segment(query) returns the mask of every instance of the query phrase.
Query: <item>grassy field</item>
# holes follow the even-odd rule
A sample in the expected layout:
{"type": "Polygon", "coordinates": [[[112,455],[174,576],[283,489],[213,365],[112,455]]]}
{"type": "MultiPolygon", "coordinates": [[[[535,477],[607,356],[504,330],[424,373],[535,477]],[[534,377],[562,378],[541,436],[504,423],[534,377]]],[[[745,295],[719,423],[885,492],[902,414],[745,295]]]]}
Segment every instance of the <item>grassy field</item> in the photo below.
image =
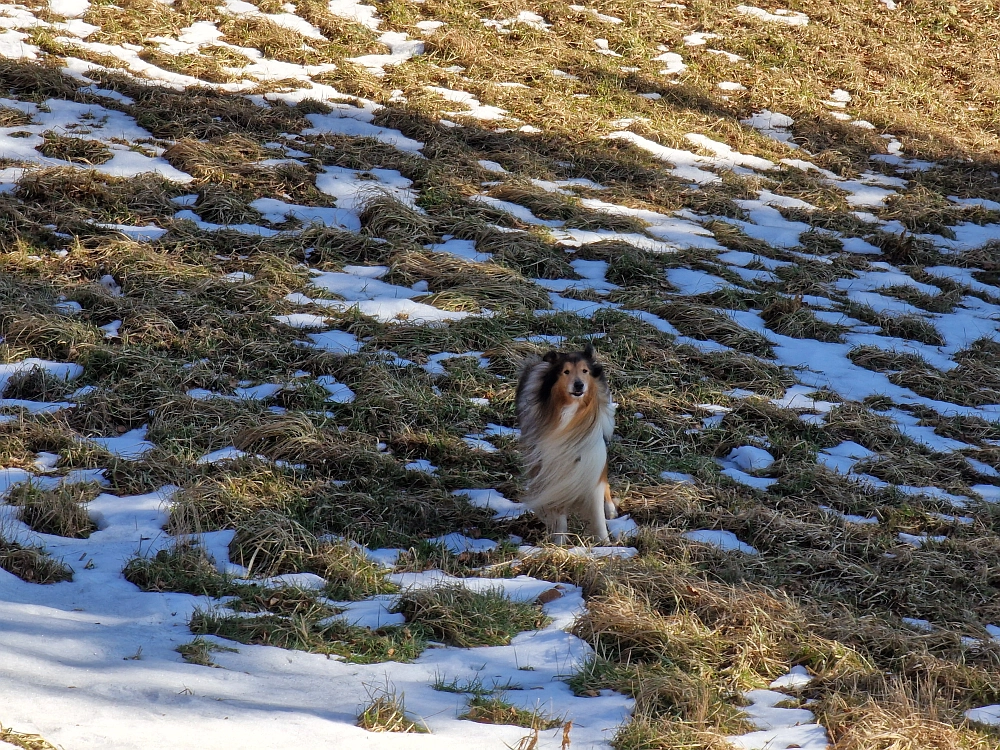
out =
{"type": "MultiPolygon", "coordinates": [[[[229,640],[337,656],[357,664],[413,660],[437,643],[459,648],[498,646],[547,624],[540,606],[451,585],[398,593],[405,625],[372,629],[334,619],[335,605],[400,592],[387,575],[439,570],[459,578],[528,576],[582,587],[588,608],[571,628],[595,653],[568,682],[578,697],[611,689],[635,698],[633,717],[608,738],[617,750],[732,747],[727,738],[751,731],[744,695],[801,665],[813,677],[781,706],[811,710],[835,750],[998,749],[1000,733],[965,712],[1000,701],[1000,217],[1000,6],[992,0],[799,0],[777,16],[726,1],[606,0],[584,7],[553,0],[389,0],[368,6],[315,1],[208,4],[198,0],[5,5],[0,71],[0,466],[8,470],[0,529],[0,567],[35,586],[65,586],[84,563],[47,553],[48,537],[87,539],[102,527],[87,510],[102,493],[132,497],[174,485],[165,546],[123,562],[123,576],[144,591],[190,593],[226,604],[194,611],[183,659],[209,669],[229,640]],[[522,481],[514,427],[514,388],[519,361],[554,345],[581,348],[592,340],[606,365],[618,412],[609,468],[613,492],[636,525],[633,556],[573,553],[546,545],[543,525],[530,515],[502,518],[453,491],[491,488],[517,501],[522,481]],[[321,589],[263,589],[247,579],[306,573],[322,578],[321,589]],[[229,531],[230,571],[209,559],[197,535],[229,531]],[[699,541],[695,531],[731,531],[750,554],[699,541]],[[391,570],[365,550],[401,549],[391,570]],[[456,531],[464,540],[451,549],[433,540],[456,531]]],[[[463,721],[510,724],[560,737],[565,717],[510,704],[516,690],[449,684],[469,699],[463,721]]],[[[358,726],[419,736],[428,730],[388,684],[372,689],[358,726]]],[[[0,739],[27,748],[53,746],[6,723],[0,708],[0,739]]]]}

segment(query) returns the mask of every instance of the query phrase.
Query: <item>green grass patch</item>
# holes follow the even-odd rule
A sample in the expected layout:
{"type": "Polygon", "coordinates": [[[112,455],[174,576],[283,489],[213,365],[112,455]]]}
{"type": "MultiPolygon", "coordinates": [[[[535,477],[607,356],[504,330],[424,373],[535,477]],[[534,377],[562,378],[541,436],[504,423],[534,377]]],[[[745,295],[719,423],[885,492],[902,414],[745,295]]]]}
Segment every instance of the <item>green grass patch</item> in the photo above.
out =
{"type": "Polygon", "coordinates": [[[55,559],[39,547],[24,546],[0,537],[0,567],[28,583],[49,584],[73,580],[73,570],[63,562],[55,559]]]}
{"type": "Polygon", "coordinates": [[[370,701],[364,707],[358,716],[357,725],[365,730],[373,732],[429,733],[425,725],[419,724],[408,717],[405,708],[403,694],[399,694],[387,683],[385,687],[368,687],[370,701]]]}
{"type": "Polygon", "coordinates": [[[215,566],[200,548],[191,544],[178,543],[172,547],[160,550],[151,557],[134,556],[124,567],[123,576],[144,591],[167,591],[217,597],[233,594],[239,590],[227,577],[218,572],[215,566]]]}
{"type": "Polygon", "coordinates": [[[506,645],[518,632],[540,629],[548,621],[537,604],[513,601],[498,590],[472,591],[463,586],[454,585],[407,591],[401,594],[395,611],[403,614],[409,623],[420,625],[429,630],[435,639],[459,647],[506,645]]]}
{"type": "Polygon", "coordinates": [[[201,637],[197,637],[190,642],[178,646],[176,650],[182,657],[185,662],[202,666],[218,667],[211,658],[212,652],[238,652],[237,649],[221,645],[201,637]]]}
{"type": "Polygon", "coordinates": [[[542,730],[555,728],[563,725],[565,720],[545,715],[541,710],[537,709],[531,711],[516,707],[497,696],[476,695],[469,700],[466,712],[460,715],[459,718],[479,723],[511,725],[542,730]]]}
{"type": "Polygon", "coordinates": [[[212,635],[247,644],[264,645],[323,654],[334,654],[342,656],[350,662],[366,664],[388,661],[413,661],[426,647],[426,639],[421,629],[411,627],[370,629],[347,625],[335,619],[329,620],[330,610],[324,606],[313,603],[295,608],[289,615],[267,614],[246,618],[218,611],[196,611],[188,626],[196,635],[212,635]]]}

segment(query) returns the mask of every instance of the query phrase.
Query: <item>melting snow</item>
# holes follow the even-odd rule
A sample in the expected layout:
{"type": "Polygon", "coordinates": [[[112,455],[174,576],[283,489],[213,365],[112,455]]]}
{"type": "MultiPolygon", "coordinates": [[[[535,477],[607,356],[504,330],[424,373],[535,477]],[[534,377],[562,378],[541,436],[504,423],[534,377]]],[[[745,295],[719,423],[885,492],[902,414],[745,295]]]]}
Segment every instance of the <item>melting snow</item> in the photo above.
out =
{"type": "Polygon", "coordinates": [[[88,438],[89,441],[103,448],[114,455],[129,460],[137,460],[155,447],[152,443],[145,440],[147,429],[146,425],[113,437],[104,438],[100,437],[88,438]]]}
{"type": "Polygon", "coordinates": [[[661,75],[677,75],[685,71],[688,67],[683,62],[682,56],[676,52],[665,51],[653,58],[654,61],[666,63],[666,67],[660,70],[661,75]]]}
{"type": "MultiPolygon", "coordinates": [[[[607,732],[627,718],[632,702],[620,695],[606,694],[596,698],[576,698],[560,677],[574,671],[594,653],[584,642],[564,631],[585,608],[579,588],[523,577],[501,580],[451,578],[438,572],[392,576],[404,588],[445,583],[466,584],[477,590],[499,589],[517,600],[529,601],[554,588],[562,595],[543,606],[553,622],[541,631],[518,634],[509,646],[471,649],[431,648],[411,664],[352,665],[320,654],[238,644],[235,650],[212,654],[222,670],[186,664],[174,649],[192,638],[185,625],[196,607],[211,607],[210,599],[181,594],[140,592],[120,575],[122,564],[139,549],[150,554],[170,543],[161,530],[167,518],[172,487],[130,498],[103,494],[90,503],[90,512],[100,529],[85,540],[34,534],[7,513],[4,521],[25,543],[43,541],[55,556],[74,561],[74,582],[44,587],[26,583],[0,570],[5,594],[0,613],[7,636],[0,644],[0,677],[8,688],[4,721],[40,732],[55,743],[72,748],[99,736],[104,746],[133,747],[137,737],[161,736],[169,725],[169,741],[181,746],[221,750],[235,746],[277,746],[298,735],[308,743],[349,748],[379,738],[355,726],[356,715],[365,702],[365,685],[387,683],[406,696],[406,707],[434,732],[424,740],[477,749],[517,743],[525,730],[456,720],[466,701],[465,696],[435,691],[432,686],[439,678],[517,684],[525,689],[505,696],[520,706],[550,705],[573,722],[573,741],[584,746],[604,745],[607,732]],[[51,684],[74,687],[53,692],[51,684]]],[[[389,614],[394,597],[384,595],[365,602],[343,603],[342,618],[369,626],[401,624],[400,616],[389,614]]],[[[232,531],[201,535],[200,541],[222,569],[229,565],[226,551],[232,531]]],[[[253,582],[269,587],[319,588],[325,581],[309,573],[253,582]]],[[[562,729],[544,732],[544,740],[557,742],[562,729]]],[[[388,746],[397,747],[399,737],[387,735],[388,746]]],[[[225,640],[208,637],[208,641],[228,646],[225,640]]]]}
{"type": "Polygon", "coordinates": [[[744,471],[755,471],[767,469],[774,463],[774,457],[767,451],[761,448],[750,446],[741,446],[743,447],[733,448],[724,461],[744,471]]]}
{"type": "Polygon", "coordinates": [[[435,474],[438,468],[425,459],[419,459],[405,464],[404,468],[408,471],[423,472],[421,473],[435,474]]]}
{"type": "Polygon", "coordinates": [[[947,540],[947,536],[943,535],[929,535],[925,534],[919,535],[914,535],[902,532],[898,532],[898,537],[899,541],[916,548],[921,548],[928,543],[940,543],[947,540]]]}
{"type": "Polygon", "coordinates": [[[877,518],[843,513],[835,509],[828,506],[820,505],[820,509],[845,521],[845,522],[866,525],[876,525],[880,522],[877,518]]]}
{"type": "Polygon", "coordinates": [[[776,9],[772,14],[762,9],[752,6],[739,5],[735,8],[737,12],[765,21],[792,26],[806,26],[809,22],[809,16],[800,12],[783,9],[776,9]]]}
{"type": "Polygon", "coordinates": [[[600,13],[594,9],[579,5],[571,5],[568,6],[570,10],[577,12],[586,13],[590,14],[599,20],[609,24],[620,25],[624,21],[620,18],[600,13]]]}
{"type": "Polygon", "coordinates": [[[995,725],[1000,726],[1000,705],[990,705],[982,707],[969,709],[963,715],[970,721],[988,725],[995,725]]]}
{"type": "Polygon", "coordinates": [[[462,111],[445,113],[451,116],[461,116],[481,120],[501,120],[507,118],[507,112],[499,107],[484,105],[474,96],[468,92],[458,91],[436,86],[427,86],[426,89],[435,93],[452,102],[463,105],[466,109],[462,111]]]}
{"type": "Polygon", "coordinates": [[[761,112],[753,114],[750,118],[740,121],[744,124],[757,130],[766,136],[775,140],[797,148],[791,141],[792,134],[789,130],[794,122],[792,118],[783,114],[772,112],[764,108],[761,112]]]}
{"type": "Polygon", "coordinates": [[[521,503],[511,501],[494,489],[463,489],[453,491],[453,494],[466,497],[473,506],[493,510],[495,519],[516,518],[528,512],[527,507],[521,503]]]}
{"type": "Polygon", "coordinates": [[[721,530],[696,530],[683,533],[682,537],[691,541],[709,545],[717,547],[724,551],[736,551],[751,555],[759,554],[755,548],[740,541],[732,532],[721,530]]]}
{"type": "Polygon", "coordinates": [[[667,269],[666,276],[671,285],[677,288],[679,294],[692,296],[709,293],[732,287],[732,285],[721,278],[700,270],[680,267],[667,269]]]}
{"type": "Polygon", "coordinates": [[[0,98],[1,105],[19,110],[31,116],[31,124],[0,128],[0,157],[21,162],[27,162],[49,167],[60,166],[71,168],[82,168],[78,164],[44,156],[36,149],[44,143],[43,133],[55,131],[87,141],[99,142],[111,151],[111,159],[102,164],[88,168],[114,177],[132,177],[146,173],[157,173],[172,181],[182,183],[190,182],[192,178],[172,166],[162,157],[150,156],[121,143],[152,140],[152,134],[137,126],[133,118],[123,113],[94,104],[83,104],[60,99],[47,99],[40,105],[0,98]],[[27,133],[31,135],[14,137],[11,133],[27,133]]]}
{"type": "Polygon", "coordinates": [[[482,19],[483,25],[496,31],[501,34],[509,34],[515,26],[520,25],[539,31],[547,31],[552,27],[542,16],[531,11],[521,11],[513,18],[501,20],[482,19]]]}

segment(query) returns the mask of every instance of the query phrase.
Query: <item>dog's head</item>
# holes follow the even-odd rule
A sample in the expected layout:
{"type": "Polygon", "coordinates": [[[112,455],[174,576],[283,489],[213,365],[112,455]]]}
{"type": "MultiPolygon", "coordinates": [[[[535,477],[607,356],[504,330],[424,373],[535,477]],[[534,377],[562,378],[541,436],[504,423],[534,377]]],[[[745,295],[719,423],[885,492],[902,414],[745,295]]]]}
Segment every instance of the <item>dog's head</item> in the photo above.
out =
{"type": "Polygon", "coordinates": [[[583,399],[594,393],[604,379],[604,368],[597,360],[594,347],[589,343],[582,352],[565,353],[550,351],[543,356],[543,362],[547,362],[549,367],[545,380],[545,384],[550,392],[559,394],[570,399],[583,399]]]}

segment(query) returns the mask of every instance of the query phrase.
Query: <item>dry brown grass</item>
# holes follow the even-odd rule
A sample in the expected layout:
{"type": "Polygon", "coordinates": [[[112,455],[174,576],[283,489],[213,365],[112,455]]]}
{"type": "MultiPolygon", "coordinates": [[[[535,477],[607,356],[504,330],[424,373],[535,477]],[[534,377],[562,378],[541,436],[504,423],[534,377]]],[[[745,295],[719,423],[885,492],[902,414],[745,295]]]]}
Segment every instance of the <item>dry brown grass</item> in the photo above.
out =
{"type": "Polygon", "coordinates": [[[198,533],[232,527],[240,519],[278,511],[292,504],[306,487],[299,487],[277,473],[256,472],[248,475],[226,476],[194,482],[180,491],[175,497],[168,528],[172,534],[198,533]]]}
{"type": "Polygon", "coordinates": [[[225,41],[241,46],[257,49],[268,58],[301,65],[314,65],[333,61],[325,51],[318,51],[316,47],[324,48],[329,46],[312,39],[308,39],[297,32],[283,27],[264,17],[252,16],[234,16],[226,15],[220,19],[218,27],[224,34],[225,41]]]}
{"type": "Polygon", "coordinates": [[[2,331],[6,341],[11,345],[23,347],[37,357],[53,360],[63,360],[76,358],[99,343],[104,335],[93,326],[66,317],[54,315],[25,315],[21,314],[3,321],[2,331]]]}
{"type": "MultiPolygon", "coordinates": [[[[148,48],[139,54],[143,60],[160,68],[190,76],[211,83],[230,83],[241,79],[241,75],[226,68],[242,67],[250,63],[250,60],[236,53],[220,60],[217,55],[199,54],[186,54],[174,55],[148,48]]],[[[217,47],[213,49],[228,49],[217,47]]]]}
{"type": "Polygon", "coordinates": [[[123,42],[139,45],[143,45],[149,38],[157,36],[176,36],[185,22],[185,17],[170,6],[150,0],[125,0],[119,4],[107,3],[95,3],[90,6],[84,18],[87,22],[99,27],[90,40],[110,44],[119,44],[123,42]]]}
{"type": "Polygon", "coordinates": [[[802,301],[801,296],[790,298],[786,297],[778,298],[762,309],[761,316],[771,329],[780,334],[797,338],[804,338],[830,342],[839,341],[846,328],[825,322],[818,319],[802,301]]]}
{"type": "Polygon", "coordinates": [[[746,353],[767,357],[771,356],[770,345],[764,337],[741,326],[724,314],[710,307],[695,304],[676,302],[665,302],[651,311],[665,318],[686,335],[703,340],[710,339],[746,353]]]}
{"type": "Polygon", "coordinates": [[[369,702],[358,715],[357,725],[370,732],[380,732],[425,733],[429,731],[426,727],[415,722],[407,716],[404,704],[404,694],[397,694],[387,681],[385,688],[368,686],[369,702]]]}
{"type": "MultiPolygon", "coordinates": [[[[869,4],[849,3],[833,9],[811,2],[800,8],[815,19],[807,28],[788,28],[764,24],[736,13],[732,4],[692,4],[682,18],[654,9],[619,3],[602,9],[626,18],[625,26],[600,28],[614,48],[630,50],[623,63],[642,66],[642,74],[623,75],[605,58],[583,52],[596,32],[570,17],[559,3],[544,3],[538,10],[555,25],[553,34],[520,30],[516,60],[503,47],[507,39],[481,27],[476,16],[501,17],[514,9],[432,5],[422,8],[427,17],[447,20],[450,26],[428,38],[429,54],[447,64],[459,63],[467,67],[473,80],[518,80],[533,85],[533,92],[510,90],[492,100],[526,119],[557,130],[571,123],[586,130],[610,118],[605,108],[613,101],[617,109],[652,116],[655,131],[682,134],[680,127],[707,127],[711,115],[724,111],[731,119],[737,109],[711,92],[716,81],[734,75],[732,65],[700,48],[684,48],[689,67],[683,86],[672,89],[653,83],[649,37],[675,44],[690,27],[723,32],[717,46],[746,56],[753,63],[749,69],[738,68],[739,78],[750,89],[739,108],[768,106],[796,117],[798,135],[828,167],[837,150],[856,163],[862,153],[882,150],[884,143],[869,131],[838,124],[827,116],[821,102],[835,85],[855,93],[852,111],[919,143],[918,149],[938,155],[964,150],[977,152],[997,143],[989,135],[989,110],[982,106],[992,90],[988,70],[974,54],[990,32],[967,22],[971,9],[960,7],[954,15],[942,15],[938,7],[910,8],[893,15],[869,4]],[[554,66],[581,75],[583,83],[571,85],[581,91],[598,80],[609,84],[598,97],[554,106],[555,80],[545,74],[554,66]],[[975,89],[981,106],[935,119],[931,130],[926,120],[927,111],[944,113],[956,86],[966,98],[975,89]],[[960,76],[933,51],[931,40],[945,39],[969,65],[960,76]],[[675,110],[667,112],[629,94],[645,84],[647,90],[660,90],[675,110]],[[891,43],[872,44],[871,28],[882,29],[892,24],[891,43]],[[927,17],[939,19],[943,24],[928,34],[927,17]],[[895,95],[875,97],[863,93],[873,88],[895,95]],[[826,54],[836,46],[837,55],[826,54]]],[[[738,149],[754,139],[728,123],[716,121],[711,125],[738,149]]],[[[485,89],[474,92],[481,97],[492,93],[485,89]]]]}
{"type": "MultiPolygon", "coordinates": [[[[918,265],[946,263],[919,231],[947,232],[958,221],[995,222],[990,212],[952,207],[946,195],[999,198],[995,65],[996,4],[911,0],[891,14],[877,1],[798,2],[813,20],[804,29],[767,25],[736,13],[737,0],[691,0],[684,11],[626,0],[607,0],[599,8],[626,21],[613,28],[552,0],[530,7],[517,0],[378,4],[385,29],[410,31],[421,18],[449,23],[427,38],[427,53],[377,78],[343,61],[344,55],[383,51],[370,30],[331,15],[321,0],[303,0],[297,11],[331,39],[316,43],[264,20],[225,16],[196,0],[92,5],[89,18],[104,25],[94,40],[142,44],[147,61],[220,83],[247,60],[223,46],[203,47],[197,56],[169,58],[151,40],[201,20],[218,21],[229,42],[254,46],[281,61],[338,63],[321,81],[382,104],[373,121],[424,141],[423,159],[378,141],[331,135],[287,139],[307,126],[306,115],[333,111],[325,102],[260,107],[245,96],[207,88],[177,92],[102,70],[88,74],[136,103],[97,99],[57,69],[68,49],[36,30],[32,37],[50,57],[43,66],[0,60],[0,91],[22,99],[63,98],[120,109],[150,131],[170,162],[196,179],[184,187],[153,178],[121,180],[70,169],[31,171],[0,204],[0,330],[4,362],[31,356],[78,362],[98,389],[68,415],[28,417],[0,425],[1,465],[30,467],[38,450],[59,452],[64,467],[105,464],[116,494],[181,482],[168,531],[236,530],[231,556],[258,575],[309,570],[327,578],[330,597],[352,599],[388,591],[383,575],[349,544],[320,542],[330,533],[376,546],[402,546],[407,569],[443,564],[465,575],[473,563],[429,551],[424,539],[458,529],[500,540],[512,531],[533,541],[541,526],[532,518],[500,524],[449,493],[455,487],[492,486],[517,497],[517,455],[509,439],[489,456],[471,455],[460,438],[492,422],[513,425],[513,382],[520,359],[540,347],[520,339],[537,334],[566,336],[572,346],[596,330],[620,406],[618,436],[610,451],[616,491],[642,528],[635,561],[595,563],[552,548],[513,563],[505,547],[482,572],[526,574],[583,585],[591,606],[576,630],[596,647],[599,657],[573,684],[582,693],[613,687],[636,696],[636,718],[616,739],[618,748],[723,748],[722,736],[749,729],[738,713],[739,694],[802,663],[818,676],[807,694],[839,750],[994,747],[991,735],[961,725],[964,709],[996,699],[996,645],[961,643],[998,619],[996,513],[973,505],[967,527],[933,514],[955,512],[934,499],[865,490],[815,464],[815,451],[849,438],[882,454],[862,469],[891,481],[966,492],[977,479],[959,456],[930,456],[864,404],[842,403],[821,429],[759,398],[737,402],[723,394],[734,386],[778,396],[793,377],[768,361],[767,340],[738,326],[718,308],[759,309],[773,331],[836,342],[843,331],[819,321],[800,298],[775,297],[769,287],[673,301],[664,268],[693,267],[722,274],[705,252],[653,255],[611,240],[569,252],[546,232],[465,198],[483,190],[574,226],[642,232],[642,222],[585,210],[575,196],[547,193],[527,180],[587,177],[608,189],[578,193],[633,207],[744,219],[737,203],[764,188],[811,202],[818,210],[782,209],[786,218],[810,224],[801,246],[834,262],[804,261],[718,220],[706,224],[724,246],[797,263],[778,271],[782,293],[830,295],[829,283],[867,266],[865,258],[845,257],[832,230],[868,239],[919,281],[939,285],[942,295],[885,290],[932,313],[951,310],[960,287],[922,275],[918,265]],[[903,236],[874,232],[854,216],[840,191],[799,170],[776,170],[758,178],[724,174],[721,183],[692,190],[646,153],[602,139],[617,118],[646,118],[630,127],[664,145],[692,149],[683,134],[697,131],[773,160],[794,154],[737,122],[763,106],[795,117],[795,135],[820,165],[848,177],[873,167],[867,156],[884,150],[883,131],[901,136],[907,154],[952,159],[920,175],[879,213],[908,227],[903,236]],[[337,359],[295,346],[296,333],[270,317],[295,310],[283,297],[307,282],[305,263],[331,271],[348,263],[389,265],[392,283],[427,282],[435,305],[501,314],[440,327],[386,326],[352,313],[327,319],[367,340],[364,354],[337,359]],[[396,169],[412,181],[421,211],[374,192],[365,208],[361,235],[319,228],[275,239],[208,233],[171,221],[173,196],[197,191],[197,213],[218,224],[259,221],[249,202],[264,195],[317,206],[333,203],[314,188],[322,166],[396,169]],[[548,297],[530,278],[570,278],[573,257],[609,261],[609,280],[625,288],[613,299],[660,314],[688,335],[724,342],[739,351],[711,355],[682,346],[616,310],[586,320],[567,314],[536,316],[548,297]],[[298,369],[334,375],[358,393],[354,405],[330,406],[305,387],[276,399],[289,412],[271,415],[262,404],[198,402],[182,394],[194,386],[229,392],[242,380],[286,383],[298,369]],[[766,437],[777,460],[767,495],[721,482],[713,458],[766,437]],[[531,135],[464,118],[459,129],[437,121],[453,105],[425,92],[427,84],[465,90],[545,132],[531,135]],[[81,446],[78,433],[109,435],[145,423],[158,449],[129,465],[81,446]],[[490,368],[453,360],[442,377],[373,362],[367,352],[390,348],[420,364],[434,351],[486,351],[490,368]],[[694,528],[727,529],[762,552],[748,558],[689,543],[681,534],[694,528]],[[168,226],[165,239],[147,246],[94,230],[87,220],[168,226]],[[475,265],[421,248],[447,235],[472,240],[496,262],[475,265]],[[821,102],[835,86],[851,91],[850,113],[876,123],[875,132],[834,123],[821,102]],[[502,36],[481,23],[530,9],[553,23],[550,33],[522,27],[502,36]],[[231,444],[289,467],[252,459],[219,466],[194,466],[199,453],[231,444]],[[682,53],[689,70],[672,86],[652,59],[660,42],[682,53]],[[741,66],[680,41],[694,29],[721,34],[709,44],[747,57],[741,66]],[[719,429],[692,432],[707,402],[732,406],[719,429]],[[949,540],[916,551],[898,543],[897,533],[945,533],[949,540]],[[880,525],[860,527],[834,520],[818,506],[879,517],[880,525]],[[281,152],[274,140],[307,152],[302,165],[261,166],[281,152]],[[93,283],[106,271],[122,281],[128,296],[113,299],[93,283]],[[84,305],[79,319],[51,314],[60,294],[84,305]],[[439,474],[415,476],[401,467],[412,458],[430,458],[439,474]],[[498,160],[511,172],[499,186],[476,162],[498,160]],[[694,486],[660,482],[663,469],[692,472],[694,486]],[[715,84],[737,79],[750,89],[723,100],[715,84]],[[924,634],[903,626],[901,617],[927,617],[936,629],[924,634]],[[107,341],[95,326],[122,319],[121,340],[107,341]],[[254,273],[254,283],[230,285],[217,278],[233,270],[254,273]],[[599,56],[592,45],[599,35],[624,57],[599,56]],[[575,74],[577,82],[554,77],[553,67],[575,74]],[[398,88],[409,103],[389,101],[398,88]]],[[[367,658],[413,658],[423,646],[423,626],[456,642],[497,613],[454,601],[407,602],[420,627],[386,636],[318,624],[331,610],[300,593],[246,595],[237,607],[277,614],[237,622],[196,616],[191,627],[243,640],[367,658]]],[[[941,374],[916,357],[860,348],[851,359],[929,397],[976,405],[1000,401],[996,345],[981,343],[960,354],[956,371],[941,374]]],[[[965,442],[1000,438],[991,422],[913,411],[924,423],[965,442]]],[[[924,319],[850,310],[891,334],[938,344],[941,335],[924,319]]],[[[36,552],[6,545],[0,559],[38,581],[69,574],[36,552]]],[[[212,566],[201,555],[163,562],[165,587],[180,586],[184,572],[218,585],[212,566]]],[[[44,151],[85,165],[105,158],[78,138],[49,136],[44,151]]],[[[407,726],[401,701],[372,699],[365,721],[371,729],[407,726]]],[[[69,390],[34,374],[11,383],[7,396],[63,398],[69,390]]],[[[976,278],[997,281],[995,247],[946,260],[985,271],[976,278]]],[[[4,107],[0,125],[27,126],[26,117],[4,107]]],[[[255,95],[299,86],[288,81],[261,85],[255,95]]],[[[503,701],[476,710],[503,721],[503,701]]],[[[283,12],[277,0],[266,0],[263,12],[283,12]]]]}
{"type": "Polygon", "coordinates": [[[17,197],[37,210],[51,211],[53,215],[61,219],[98,216],[117,223],[129,219],[149,220],[169,212],[175,207],[168,199],[179,191],[177,186],[157,176],[143,176],[125,179],[101,175],[96,172],[64,168],[34,170],[25,174],[18,182],[17,197]]]}
{"type": "Polygon", "coordinates": [[[119,74],[108,72],[94,72],[94,76],[105,86],[131,97],[135,103],[124,108],[136,118],[139,125],[149,130],[155,137],[173,140],[190,139],[208,139],[250,133],[256,137],[271,138],[283,132],[295,132],[307,126],[306,122],[296,109],[277,102],[266,109],[258,106],[243,96],[210,89],[189,88],[181,93],[170,89],[144,85],[119,74]]]}
{"type": "MultiPolygon", "coordinates": [[[[755,64],[744,84],[769,93],[781,112],[808,108],[816,112],[819,99],[829,95],[829,81],[855,95],[853,105],[862,117],[911,140],[916,153],[939,157],[954,149],[978,152],[997,149],[997,140],[989,135],[991,119],[987,104],[996,87],[987,63],[977,53],[995,31],[991,25],[975,22],[996,8],[963,3],[946,6],[927,1],[908,4],[896,15],[870,4],[848,3],[831,6],[817,2],[805,2],[796,7],[810,15],[811,25],[801,29],[780,30],[729,11],[710,19],[710,5],[699,4],[696,11],[705,30],[722,30],[724,49],[746,56],[755,64]],[[794,84],[787,70],[770,70],[767,65],[782,53],[792,52],[795,67],[813,75],[794,84]],[[945,104],[957,95],[969,103],[959,111],[945,104]],[[725,17],[729,23],[724,30],[720,24],[725,17]],[[940,45],[947,42],[947,54],[940,45]],[[892,38],[888,44],[879,40],[892,38]]],[[[810,151],[820,152],[837,142],[823,135],[837,130],[817,117],[815,129],[801,133],[810,151]]],[[[862,137],[845,128],[842,137],[862,137]]]]}
{"type": "Polygon", "coordinates": [[[844,693],[831,693],[824,697],[814,709],[819,720],[828,728],[835,750],[986,750],[996,748],[996,739],[961,725],[961,719],[948,708],[947,689],[930,680],[915,686],[889,676],[844,693]]]}
{"type": "Polygon", "coordinates": [[[64,563],[51,557],[40,548],[23,546],[0,537],[0,567],[28,583],[49,584],[73,580],[73,570],[64,563]]]}
{"type": "Polygon", "coordinates": [[[110,160],[113,155],[110,149],[99,141],[78,137],[61,135],[50,131],[43,134],[44,141],[38,150],[46,156],[71,162],[89,165],[100,165],[110,160]]]}
{"type": "Polygon", "coordinates": [[[254,575],[264,577],[298,569],[303,559],[315,553],[318,543],[314,535],[293,519],[281,513],[272,512],[259,514],[254,517],[243,519],[231,546],[231,559],[248,569],[254,575]]]}
{"type": "Polygon", "coordinates": [[[0,726],[0,740],[13,746],[21,748],[24,750],[58,750],[57,746],[47,741],[40,735],[33,733],[21,732],[9,727],[0,726]]]}
{"type": "Polygon", "coordinates": [[[199,198],[195,208],[202,220],[224,225],[249,224],[255,224],[261,221],[260,213],[250,207],[247,201],[234,194],[230,187],[211,183],[203,186],[199,192],[199,198]]]}
{"type": "MultiPolygon", "coordinates": [[[[296,5],[296,14],[318,28],[322,34],[346,54],[357,55],[380,52],[382,48],[376,41],[376,34],[364,26],[329,12],[327,5],[319,0],[300,0],[296,5]]],[[[284,12],[279,9],[274,12],[284,12]]]]}
{"type": "Polygon", "coordinates": [[[4,106],[0,108],[0,127],[12,127],[30,125],[33,121],[31,115],[15,108],[4,106]]]}
{"type": "Polygon", "coordinates": [[[254,163],[264,158],[266,152],[256,140],[240,135],[232,134],[207,141],[188,139],[180,141],[167,150],[164,155],[174,166],[199,178],[220,182],[228,177],[228,171],[240,167],[248,168],[254,163]]]}
{"type": "Polygon", "coordinates": [[[394,275],[398,274],[403,284],[410,285],[419,279],[427,280],[431,292],[448,292],[453,295],[470,297],[491,308],[512,306],[533,309],[543,309],[548,306],[547,294],[536,285],[516,272],[494,264],[476,264],[445,254],[422,251],[411,251],[396,255],[393,259],[392,270],[394,275]]]}
{"type": "Polygon", "coordinates": [[[363,230],[367,235],[402,242],[411,242],[421,244],[433,238],[431,224],[427,217],[392,196],[379,190],[377,185],[373,185],[371,194],[364,203],[364,208],[360,215],[363,230]]]}
{"type": "Polygon", "coordinates": [[[99,488],[91,484],[76,484],[64,485],[52,490],[43,490],[31,484],[20,484],[15,487],[8,496],[8,502],[19,507],[19,519],[37,532],[75,538],[86,538],[98,528],[86,511],[85,505],[100,493],[99,488]]]}

